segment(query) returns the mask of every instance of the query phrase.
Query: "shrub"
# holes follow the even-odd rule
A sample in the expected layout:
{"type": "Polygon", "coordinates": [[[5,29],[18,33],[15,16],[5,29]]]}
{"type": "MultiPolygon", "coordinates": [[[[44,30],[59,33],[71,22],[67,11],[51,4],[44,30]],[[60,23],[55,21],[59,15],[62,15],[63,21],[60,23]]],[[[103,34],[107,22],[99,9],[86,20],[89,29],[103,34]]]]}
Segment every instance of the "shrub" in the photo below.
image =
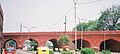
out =
{"type": "Polygon", "coordinates": [[[101,54],[111,54],[110,50],[103,50],[102,49],[101,54]]]}
{"type": "Polygon", "coordinates": [[[73,52],[68,51],[64,51],[60,54],[73,54],[73,52]]]}
{"type": "Polygon", "coordinates": [[[69,36],[66,34],[63,35],[62,34],[59,40],[60,43],[67,45],[70,43],[69,36]]]}
{"type": "Polygon", "coordinates": [[[50,49],[49,54],[54,54],[54,52],[55,51],[51,50],[50,49]]]}
{"type": "Polygon", "coordinates": [[[82,48],[81,50],[81,54],[95,54],[95,53],[94,49],[90,48],[82,48]]]}

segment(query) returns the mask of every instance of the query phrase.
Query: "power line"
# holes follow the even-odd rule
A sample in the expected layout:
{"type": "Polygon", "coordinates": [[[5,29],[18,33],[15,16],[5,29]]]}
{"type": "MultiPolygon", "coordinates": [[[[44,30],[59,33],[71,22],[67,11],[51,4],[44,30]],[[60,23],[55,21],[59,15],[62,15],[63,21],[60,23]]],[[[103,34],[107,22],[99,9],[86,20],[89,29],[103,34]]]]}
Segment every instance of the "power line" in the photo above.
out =
{"type": "MultiPolygon", "coordinates": [[[[48,29],[50,29],[51,28],[61,21],[64,17],[65,16],[70,12],[75,5],[73,5],[61,18],[48,29]]],[[[89,1],[89,2],[77,3],[79,1],[77,0],[76,0],[76,4],[84,4],[93,3],[98,2],[103,0],[101,0],[89,1]]],[[[74,0],[72,1],[75,2],[74,0]]]]}
{"type": "MultiPolygon", "coordinates": [[[[83,3],[77,3],[78,0],[77,1],[73,0],[74,4],[74,10],[75,14],[74,12],[75,20],[75,27],[76,25],[76,20],[77,16],[75,15],[77,15],[76,8],[77,4],[85,4],[92,3],[100,1],[103,1],[101,0],[92,1],[83,3]]],[[[77,45],[77,33],[76,26],[74,31],[75,33],[75,54],[78,54],[76,53],[77,45]]],[[[83,39],[82,35],[83,37],[83,31],[82,29],[81,38],[81,49],[82,47],[83,43],[82,45],[83,42],[82,39],[83,39]]]]}
{"type": "Polygon", "coordinates": [[[103,0],[96,0],[94,1],[85,2],[81,3],[76,3],[79,4],[84,4],[93,3],[98,2],[103,0]]]}
{"type": "Polygon", "coordinates": [[[64,17],[65,16],[71,11],[74,6],[74,4],[62,17],[55,23],[54,23],[49,29],[51,28],[61,21],[64,17]]]}

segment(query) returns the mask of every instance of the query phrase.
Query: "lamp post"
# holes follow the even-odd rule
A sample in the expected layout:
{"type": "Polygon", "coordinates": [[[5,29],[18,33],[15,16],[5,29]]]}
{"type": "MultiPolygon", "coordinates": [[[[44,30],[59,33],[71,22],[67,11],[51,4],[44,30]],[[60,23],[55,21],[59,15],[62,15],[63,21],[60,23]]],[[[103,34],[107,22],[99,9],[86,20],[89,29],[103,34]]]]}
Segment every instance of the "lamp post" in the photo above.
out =
{"type": "Polygon", "coordinates": [[[27,26],[22,26],[28,30],[28,38],[29,40],[29,35],[30,29],[34,28],[36,27],[32,27],[28,28],[27,26]]]}
{"type": "MultiPolygon", "coordinates": [[[[81,25],[81,48],[83,48],[83,36],[84,28],[83,30],[84,25],[81,25]]],[[[79,22],[79,24],[83,21],[89,21],[87,20],[82,18],[78,18],[79,22]]]]}
{"type": "Polygon", "coordinates": [[[105,42],[106,36],[106,31],[104,31],[104,51],[106,48],[106,40],[105,42]]]}

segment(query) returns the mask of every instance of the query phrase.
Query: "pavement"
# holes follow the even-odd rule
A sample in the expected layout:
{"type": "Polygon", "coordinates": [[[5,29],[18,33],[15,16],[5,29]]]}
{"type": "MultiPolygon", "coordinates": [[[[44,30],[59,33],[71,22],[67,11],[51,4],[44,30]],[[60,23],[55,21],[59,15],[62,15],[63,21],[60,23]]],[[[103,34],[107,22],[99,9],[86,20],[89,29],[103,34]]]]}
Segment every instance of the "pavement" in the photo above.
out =
{"type": "MultiPolygon", "coordinates": [[[[37,54],[34,52],[26,51],[20,50],[22,49],[17,49],[16,52],[16,54],[37,54]]],[[[111,52],[111,54],[120,54],[120,53],[115,52],[111,52]]],[[[56,52],[53,53],[56,54],[60,54],[62,53],[56,52]]],[[[77,54],[80,54],[80,52],[77,52],[77,54]]],[[[75,54],[75,53],[74,52],[74,54],[75,54]]]]}

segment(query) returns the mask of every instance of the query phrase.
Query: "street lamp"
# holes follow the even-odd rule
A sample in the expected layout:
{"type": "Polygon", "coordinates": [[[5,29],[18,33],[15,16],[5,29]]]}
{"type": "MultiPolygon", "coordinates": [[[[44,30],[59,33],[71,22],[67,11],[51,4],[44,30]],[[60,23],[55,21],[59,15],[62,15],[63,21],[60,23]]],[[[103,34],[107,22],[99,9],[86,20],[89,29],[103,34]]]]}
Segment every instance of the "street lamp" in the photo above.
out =
{"type": "MultiPolygon", "coordinates": [[[[84,25],[81,25],[81,48],[83,48],[83,32],[84,30],[83,29],[84,25]]],[[[83,21],[89,21],[87,20],[82,18],[78,18],[79,22],[79,24],[83,21]]]]}
{"type": "Polygon", "coordinates": [[[28,38],[29,40],[29,35],[30,29],[34,28],[36,27],[32,27],[28,28],[27,26],[22,26],[28,30],[28,38]]]}

